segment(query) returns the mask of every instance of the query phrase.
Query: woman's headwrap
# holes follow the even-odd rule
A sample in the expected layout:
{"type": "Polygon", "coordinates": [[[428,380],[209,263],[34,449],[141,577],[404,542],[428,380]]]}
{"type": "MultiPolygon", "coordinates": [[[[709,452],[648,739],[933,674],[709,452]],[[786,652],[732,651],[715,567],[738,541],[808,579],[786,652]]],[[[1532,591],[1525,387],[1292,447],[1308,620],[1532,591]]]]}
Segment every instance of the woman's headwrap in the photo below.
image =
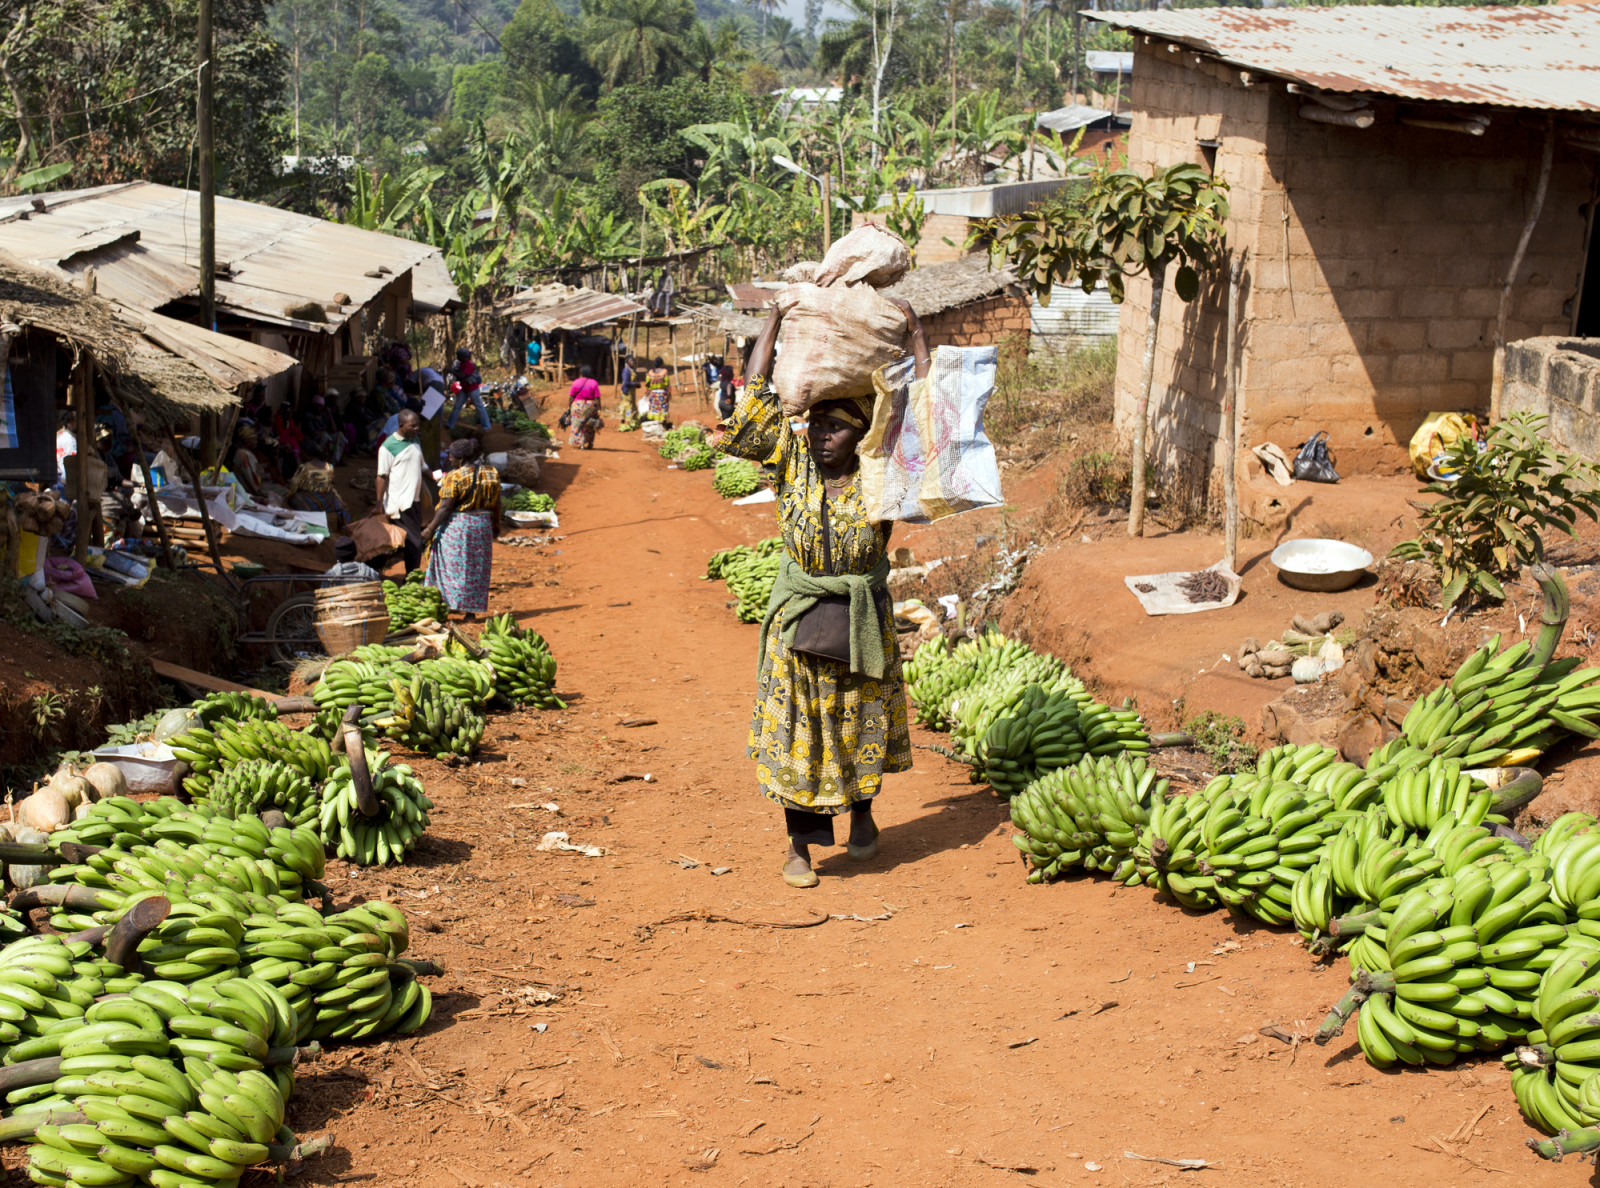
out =
{"type": "Polygon", "coordinates": [[[481,450],[481,445],[475,438],[465,437],[451,442],[448,451],[449,457],[456,462],[465,462],[470,461],[477,457],[481,450]]]}
{"type": "Polygon", "coordinates": [[[236,429],[235,434],[239,444],[248,447],[252,447],[257,443],[258,433],[255,425],[248,423],[240,423],[236,429]]]}
{"type": "Polygon", "coordinates": [[[858,397],[829,399],[819,402],[810,409],[810,415],[825,415],[830,416],[860,431],[864,432],[871,423],[874,400],[872,395],[858,397]]]}
{"type": "Polygon", "coordinates": [[[333,489],[333,469],[324,462],[313,461],[304,463],[298,467],[290,481],[288,488],[291,495],[302,491],[312,493],[330,493],[333,489]]]}

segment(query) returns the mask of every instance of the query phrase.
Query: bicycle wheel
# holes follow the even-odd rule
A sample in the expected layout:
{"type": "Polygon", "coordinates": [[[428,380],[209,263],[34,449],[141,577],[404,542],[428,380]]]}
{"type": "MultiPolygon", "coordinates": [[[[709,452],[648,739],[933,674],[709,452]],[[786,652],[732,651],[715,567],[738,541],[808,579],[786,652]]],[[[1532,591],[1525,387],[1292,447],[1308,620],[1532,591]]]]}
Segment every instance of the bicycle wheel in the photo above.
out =
{"type": "Polygon", "coordinates": [[[313,594],[305,593],[287,599],[273,611],[266,624],[265,634],[274,659],[291,666],[303,657],[322,654],[324,650],[316,629],[317,611],[313,594]]]}

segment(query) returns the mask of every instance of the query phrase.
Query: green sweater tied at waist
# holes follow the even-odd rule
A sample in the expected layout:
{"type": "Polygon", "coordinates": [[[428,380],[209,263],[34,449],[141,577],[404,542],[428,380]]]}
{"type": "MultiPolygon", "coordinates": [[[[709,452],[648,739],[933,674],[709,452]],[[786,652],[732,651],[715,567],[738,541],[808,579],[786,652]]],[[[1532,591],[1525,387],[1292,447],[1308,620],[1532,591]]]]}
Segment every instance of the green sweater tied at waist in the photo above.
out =
{"type": "Polygon", "coordinates": [[[885,555],[869,573],[837,576],[810,576],[786,551],[782,557],[761,629],[761,641],[758,677],[765,676],[768,666],[767,640],[775,621],[785,645],[792,648],[800,618],[824,597],[842,596],[850,598],[850,671],[875,679],[883,679],[886,660],[875,597],[875,591],[886,591],[890,564],[885,555]]]}

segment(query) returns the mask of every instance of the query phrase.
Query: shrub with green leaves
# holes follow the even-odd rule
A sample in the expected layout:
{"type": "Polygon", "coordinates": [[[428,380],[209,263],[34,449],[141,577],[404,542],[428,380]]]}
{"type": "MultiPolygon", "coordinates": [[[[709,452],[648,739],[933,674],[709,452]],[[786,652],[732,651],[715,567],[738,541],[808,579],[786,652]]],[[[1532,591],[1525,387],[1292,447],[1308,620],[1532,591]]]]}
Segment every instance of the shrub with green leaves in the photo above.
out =
{"type": "Polygon", "coordinates": [[[1588,460],[1560,449],[1546,437],[1547,416],[1519,411],[1492,427],[1482,443],[1466,435],[1446,449],[1443,471],[1457,476],[1453,482],[1434,482],[1423,490],[1439,497],[1434,503],[1413,502],[1420,512],[1418,537],[1396,545],[1390,556],[1404,560],[1426,560],[1432,564],[1442,585],[1441,605],[1447,609],[1467,594],[1481,601],[1498,603],[1505,599],[1503,582],[1544,557],[1543,532],[1555,528],[1575,537],[1578,517],[1600,518],[1600,469],[1588,460]]]}

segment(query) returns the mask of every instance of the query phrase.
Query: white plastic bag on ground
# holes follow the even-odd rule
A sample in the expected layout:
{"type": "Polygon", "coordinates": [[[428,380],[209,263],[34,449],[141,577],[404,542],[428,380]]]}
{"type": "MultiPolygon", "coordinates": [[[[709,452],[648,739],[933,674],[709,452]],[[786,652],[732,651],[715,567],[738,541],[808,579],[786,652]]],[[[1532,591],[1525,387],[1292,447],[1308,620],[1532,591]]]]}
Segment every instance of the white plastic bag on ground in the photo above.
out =
{"type": "Polygon", "coordinates": [[[784,314],[771,381],[787,413],[797,415],[823,400],[864,396],[873,393],[872,375],[877,369],[904,356],[907,327],[903,312],[868,285],[821,287],[812,283],[791,284],[779,293],[777,304],[784,314]]]}
{"type": "Polygon", "coordinates": [[[935,349],[928,379],[916,382],[911,359],[884,367],[873,376],[877,391],[873,422],[858,448],[868,519],[927,523],[953,514],[1003,503],[995,449],[983,430],[983,412],[996,383],[997,351],[994,346],[968,347],[941,346],[935,349]]]}

